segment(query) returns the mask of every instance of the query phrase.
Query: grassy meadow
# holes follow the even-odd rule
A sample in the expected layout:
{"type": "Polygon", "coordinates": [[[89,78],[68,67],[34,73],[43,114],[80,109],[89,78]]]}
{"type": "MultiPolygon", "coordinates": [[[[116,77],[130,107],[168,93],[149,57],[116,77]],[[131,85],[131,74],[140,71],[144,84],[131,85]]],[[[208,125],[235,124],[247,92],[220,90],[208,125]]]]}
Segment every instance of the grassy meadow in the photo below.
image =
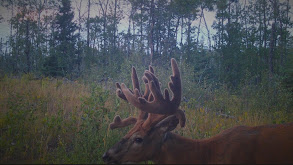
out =
{"type": "MultiPolygon", "coordinates": [[[[86,163],[103,163],[101,158],[103,153],[111,146],[119,140],[129,129],[129,127],[120,129],[110,130],[108,125],[117,113],[123,118],[128,116],[137,114],[137,110],[132,106],[115,96],[115,87],[114,82],[109,82],[106,89],[105,84],[93,83],[86,83],[79,81],[67,81],[63,79],[44,78],[40,79],[34,79],[32,75],[27,74],[19,78],[10,78],[6,76],[0,79],[0,128],[1,132],[0,143],[1,163],[77,163],[81,164],[86,163]]],[[[270,97],[270,91],[263,92],[248,88],[243,87],[243,93],[236,95],[226,92],[224,87],[210,92],[204,91],[207,98],[200,102],[198,97],[188,97],[188,101],[182,101],[181,108],[185,110],[187,121],[185,128],[178,128],[174,131],[186,137],[201,139],[210,137],[228,128],[238,125],[246,125],[253,126],[265,124],[274,124],[293,122],[293,113],[289,102],[290,98],[286,92],[278,92],[275,96],[278,100],[274,102],[274,100],[268,101],[270,97]],[[218,114],[230,115],[225,117],[218,114]]],[[[186,92],[192,96],[192,91],[186,92]]],[[[197,92],[201,89],[192,89],[197,92]]]]}

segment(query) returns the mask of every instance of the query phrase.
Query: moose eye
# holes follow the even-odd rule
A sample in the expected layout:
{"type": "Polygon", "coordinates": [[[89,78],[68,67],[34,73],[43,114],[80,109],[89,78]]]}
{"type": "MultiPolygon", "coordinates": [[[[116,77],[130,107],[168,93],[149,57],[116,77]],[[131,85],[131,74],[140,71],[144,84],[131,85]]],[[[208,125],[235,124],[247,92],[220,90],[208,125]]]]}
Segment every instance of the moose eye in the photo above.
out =
{"type": "Polygon", "coordinates": [[[141,138],[135,138],[135,143],[142,143],[143,139],[141,138]]]}

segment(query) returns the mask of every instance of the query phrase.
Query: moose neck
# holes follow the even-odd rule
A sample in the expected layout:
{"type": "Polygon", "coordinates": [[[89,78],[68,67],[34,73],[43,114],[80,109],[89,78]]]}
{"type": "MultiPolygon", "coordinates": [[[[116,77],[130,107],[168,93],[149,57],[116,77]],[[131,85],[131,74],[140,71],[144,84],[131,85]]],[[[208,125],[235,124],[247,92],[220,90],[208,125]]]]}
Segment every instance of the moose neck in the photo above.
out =
{"type": "Polygon", "coordinates": [[[189,139],[176,134],[172,133],[169,132],[167,138],[163,140],[165,142],[163,142],[160,150],[157,155],[153,157],[152,161],[159,164],[164,164],[177,163],[182,164],[198,163],[202,164],[203,163],[207,163],[206,159],[207,160],[209,160],[209,156],[211,151],[208,147],[207,142],[206,140],[199,140],[189,139]]]}

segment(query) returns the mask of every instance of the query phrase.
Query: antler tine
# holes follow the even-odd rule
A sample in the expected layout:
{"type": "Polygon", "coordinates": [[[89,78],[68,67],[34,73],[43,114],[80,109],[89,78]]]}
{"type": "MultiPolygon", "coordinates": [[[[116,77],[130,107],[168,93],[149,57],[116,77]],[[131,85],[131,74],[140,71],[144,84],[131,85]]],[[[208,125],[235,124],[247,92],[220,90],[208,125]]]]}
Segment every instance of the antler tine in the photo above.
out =
{"type": "Polygon", "coordinates": [[[148,99],[148,98],[151,93],[149,87],[147,78],[144,76],[142,78],[145,84],[145,91],[143,97],[143,98],[148,99]]]}
{"type": "MultiPolygon", "coordinates": [[[[143,82],[144,80],[145,86],[145,94],[144,92],[143,98],[149,101],[152,101],[153,100],[153,96],[151,92],[150,92],[148,80],[144,75],[142,78],[143,82]]],[[[141,114],[140,118],[146,119],[152,115],[151,113],[149,116],[147,112],[144,113],[146,114],[141,114]]],[[[154,74],[154,69],[151,67],[153,66],[149,66],[149,71],[154,74]]],[[[143,111],[142,111],[140,112],[145,112],[143,111]]]]}
{"type": "MultiPolygon", "coordinates": [[[[132,94],[134,90],[135,93],[136,90],[134,89],[138,89],[139,93],[140,91],[139,82],[137,77],[136,70],[133,66],[132,69],[132,76],[131,76],[133,87],[133,91],[130,90],[132,89],[129,89],[132,94]]],[[[126,101],[128,101],[121,89],[121,87],[119,83],[117,81],[116,84],[116,89],[117,87],[116,94],[117,96],[126,101]]]]}
{"type": "Polygon", "coordinates": [[[146,71],[145,72],[144,76],[147,80],[151,93],[147,99],[144,97],[139,97],[136,93],[134,94],[123,84],[122,83],[121,88],[127,99],[130,103],[141,110],[145,112],[157,114],[164,114],[168,115],[175,114],[181,120],[179,124],[183,127],[185,124],[185,119],[184,112],[178,108],[180,104],[181,98],[181,81],[180,74],[176,60],[172,58],[171,61],[172,70],[173,74],[170,78],[169,87],[172,92],[173,92],[173,96],[171,100],[170,101],[169,94],[169,93],[167,89],[165,89],[164,96],[162,95],[160,87],[160,84],[157,78],[153,73],[153,68],[151,67],[146,71]]]}
{"type": "Polygon", "coordinates": [[[116,94],[117,96],[126,101],[127,101],[127,100],[121,89],[121,87],[119,83],[117,81],[116,83],[116,89],[117,87],[116,94]]]}
{"type": "Polygon", "coordinates": [[[139,93],[137,93],[135,94],[139,94],[139,98],[141,95],[140,94],[140,90],[139,83],[136,71],[135,67],[132,67],[132,81],[134,94],[136,90],[136,88],[139,93]]]}
{"type": "MultiPolygon", "coordinates": [[[[143,98],[148,99],[149,95],[151,95],[151,93],[149,89],[149,86],[145,77],[142,77],[143,80],[145,84],[145,91],[143,97],[143,98]]],[[[138,118],[141,119],[146,119],[148,115],[148,113],[143,111],[140,111],[139,116],[138,118]]]]}
{"type": "Polygon", "coordinates": [[[125,127],[132,124],[136,123],[137,119],[133,117],[129,117],[125,119],[121,120],[120,116],[118,115],[116,116],[115,117],[112,123],[110,123],[110,129],[120,128],[125,127]]]}
{"type": "MultiPolygon", "coordinates": [[[[120,116],[116,115],[112,123],[110,123],[110,127],[111,129],[120,128],[127,126],[131,124],[135,124],[137,120],[137,118],[133,117],[129,117],[125,119],[121,120],[120,116]]],[[[133,95],[136,97],[140,97],[141,96],[140,91],[139,82],[137,76],[136,70],[133,66],[132,68],[132,72],[131,79],[132,79],[133,91],[131,89],[127,90],[133,95]]],[[[120,85],[117,81],[116,83],[116,88],[117,86],[116,94],[117,96],[126,101],[128,101],[127,97],[125,95],[122,90],[120,85]]],[[[148,112],[140,111],[139,116],[139,118],[145,118],[145,117],[147,113],[148,112]]],[[[122,83],[121,85],[124,86],[126,86],[122,83]]],[[[150,93],[149,90],[148,91],[147,89],[148,93],[150,93]]]]}
{"type": "Polygon", "coordinates": [[[182,91],[181,86],[181,79],[179,69],[175,59],[173,58],[172,57],[171,62],[172,70],[173,74],[174,75],[170,76],[170,80],[171,80],[168,84],[169,87],[173,93],[173,97],[171,101],[177,107],[179,107],[181,100],[181,95],[182,91]]]}
{"type": "MultiPolygon", "coordinates": [[[[143,97],[144,98],[149,101],[153,101],[153,96],[150,91],[149,87],[149,83],[147,78],[145,77],[147,76],[143,76],[142,78],[145,83],[145,90],[149,93],[145,93],[143,97]]],[[[152,66],[150,64],[149,66],[149,70],[148,71],[152,73],[153,74],[154,74],[154,70],[152,66]]],[[[146,69],[145,73],[147,71],[146,69]]]]}
{"type": "Polygon", "coordinates": [[[149,71],[145,71],[145,75],[148,80],[150,87],[150,89],[154,98],[154,101],[150,102],[147,101],[143,98],[138,98],[140,103],[143,105],[142,107],[144,111],[151,113],[162,114],[174,114],[178,107],[179,107],[181,99],[181,83],[180,74],[177,63],[176,63],[175,59],[171,58],[171,63],[173,74],[170,78],[169,87],[173,93],[173,97],[170,102],[169,95],[169,93],[167,89],[165,89],[164,96],[164,98],[161,92],[159,82],[155,75],[149,71]]]}
{"type": "Polygon", "coordinates": [[[149,71],[154,74],[154,70],[152,66],[150,64],[149,66],[149,71]]]}
{"type": "MultiPolygon", "coordinates": [[[[136,98],[139,97],[141,97],[141,95],[139,83],[138,78],[135,67],[132,67],[132,80],[134,95],[136,98]]],[[[147,116],[147,112],[143,111],[139,111],[138,119],[145,119],[147,116]]],[[[147,82],[145,85],[145,90],[144,97],[148,96],[150,93],[149,88],[147,82]]]]}

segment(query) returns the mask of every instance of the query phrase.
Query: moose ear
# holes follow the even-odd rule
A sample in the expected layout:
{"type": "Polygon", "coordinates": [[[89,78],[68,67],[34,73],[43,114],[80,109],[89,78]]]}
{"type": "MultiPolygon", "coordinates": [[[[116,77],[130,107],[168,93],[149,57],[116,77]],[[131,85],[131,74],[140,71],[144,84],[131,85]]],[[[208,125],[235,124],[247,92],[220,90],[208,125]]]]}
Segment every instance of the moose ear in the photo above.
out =
{"type": "Polygon", "coordinates": [[[174,115],[170,115],[172,116],[169,116],[161,121],[155,125],[155,129],[159,129],[160,131],[160,132],[164,133],[174,130],[177,126],[179,122],[179,119],[174,115]]]}

